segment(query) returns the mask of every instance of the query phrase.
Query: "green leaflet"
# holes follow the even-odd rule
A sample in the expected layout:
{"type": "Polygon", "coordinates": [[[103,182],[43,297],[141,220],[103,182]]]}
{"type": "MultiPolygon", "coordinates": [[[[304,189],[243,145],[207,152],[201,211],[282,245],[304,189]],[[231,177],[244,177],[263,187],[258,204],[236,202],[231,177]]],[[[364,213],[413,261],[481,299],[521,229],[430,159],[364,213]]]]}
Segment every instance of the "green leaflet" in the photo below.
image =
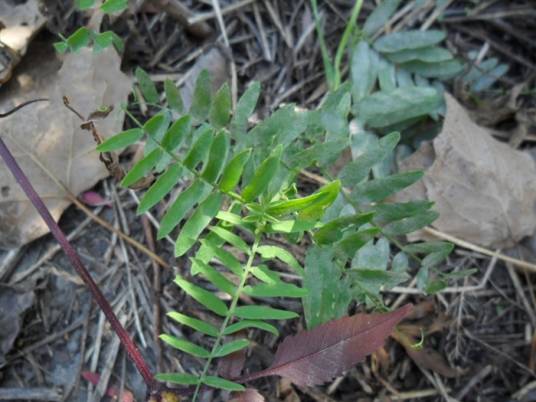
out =
{"type": "Polygon", "coordinates": [[[403,63],[415,60],[431,63],[444,61],[452,59],[453,55],[446,49],[439,47],[432,46],[424,48],[403,50],[398,52],[387,54],[386,57],[393,62],[398,63],[403,63]]]}
{"type": "Polygon", "coordinates": [[[75,3],[76,7],[80,10],[84,10],[92,8],[95,4],[95,0],[76,0],[75,3]]]}
{"type": "Polygon", "coordinates": [[[287,264],[295,273],[303,277],[304,271],[299,263],[291,253],[287,250],[277,246],[269,245],[262,245],[257,248],[257,252],[265,259],[269,260],[275,258],[276,258],[287,264]]]}
{"type": "Polygon", "coordinates": [[[180,194],[170,208],[166,212],[161,221],[160,228],[156,237],[160,239],[168,235],[179,223],[193,207],[197,203],[204,199],[210,193],[210,187],[206,184],[199,180],[197,180],[186,190],[180,193],[180,194]]]}
{"type": "Polygon", "coordinates": [[[383,0],[375,7],[373,11],[368,17],[363,27],[363,32],[370,36],[374,34],[377,30],[383,27],[396,10],[401,0],[383,0]]]}
{"type": "Polygon", "coordinates": [[[442,96],[436,89],[429,87],[421,87],[411,86],[396,89],[388,92],[380,91],[376,92],[362,99],[359,105],[359,116],[361,120],[371,127],[378,128],[385,127],[417,117],[421,116],[425,116],[437,110],[442,101],[442,96]]]}
{"type": "Polygon", "coordinates": [[[303,219],[312,219],[319,218],[323,213],[325,209],[331,205],[339,193],[342,184],[337,180],[326,185],[310,196],[284,201],[277,201],[269,204],[265,211],[272,216],[278,217],[299,211],[299,216],[303,219]]]}
{"type": "Polygon", "coordinates": [[[200,380],[209,387],[217,388],[229,391],[244,391],[245,387],[240,384],[218,377],[214,376],[206,376],[200,380]]]}
{"type": "Polygon", "coordinates": [[[102,152],[108,152],[113,151],[124,148],[140,140],[143,135],[143,130],[139,128],[134,128],[119,133],[109,138],[97,147],[97,151],[102,152]]]}
{"type": "Polygon", "coordinates": [[[205,238],[206,239],[201,240],[202,244],[209,248],[210,250],[219,261],[233,273],[238,276],[241,276],[243,272],[242,264],[229,252],[222,248],[205,238]]]}
{"type": "Polygon", "coordinates": [[[252,275],[261,281],[267,284],[271,285],[279,283],[281,280],[279,274],[275,272],[270,270],[269,268],[264,265],[261,265],[257,267],[252,267],[251,272],[252,275]]]}
{"type": "Polygon", "coordinates": [[[304,296],[308,293],[306,289],[299,287],[295,285],[281,282],[274,284],[262,284],[254,286],[249,286],[249,285],[244,288],[244,293],[252,297],[262,298],[269,297],[282,297],[299,298],[304,296]]]}
{"type": "Polygon", "coordinates": [[[201,233],[208,225],[218,212],[224,197],[218,193],[213,193],[206,198],[197,208],[192,215],[186,222],[183,227],[175,244],[175,256],[179,257],[186,253],[195,243],[198,237],[201,233]]]}
{"type": "Polygon", "coordinates": [[[341,239],[344,233],[344,231],[352,227],[358,227],[371,221],[374,215],[374,212],[366,212],[364,213],[356,214],[348,216],[344,216],[330,221],[324,225],[314,233],[314,240],[320,245],[324,245],[331,244],[341,239]]]}
{"type": "Polygon", "coordinates": [[[191,117],[187,115],[180,118],[173,123],[167,131],[164,136],[162,140],[162,147],[168,151],[171,152],[175,151],[183,142],[188,135],[190,134],[191,130],[191,117]]]}
{"type": "Polygon", "coordinates": [[[248,254],[249,252],[249,247],[240,237],[229,231],[219,226],[214,226],[209,228],[209,230],[216,234],[219,237],[226,242],[232,245],[238,249],[248,254]]]}
{"type": "Polygon", "coordinates": [[[206,125],[200,127],[197,131],[200,133],[195,142],[186,156],[183,163],[185,166],[192,170],[196,168],[199,163],[203,163],[204,164],[209,154],[212,142],[214,137],[213,134],[213,130],[210,126],[206,125]]]}
{"type": "Polygon", "coordinates": [[[410,72],[415,73],[428,78],[450,78],[462,72],[465,66],[459,61],[455,59],[448,60],[431,63],[418,60],[411,61],[401,64],[401,67],[410,72]]]}
{"type": "Polygon", "coordinates": [[[342,251],[346,257],[351,258],[354,256],[358,249],[362,247],[375,236],[381,232],[380,228],[376,228],[372,228],[364,229],[346,236],[343,239],[336,243],[336,247],[342,251]]]}
{"type": "Polygon", "coordinates": [[[359,184],[355,186],[350,196],[353,201],[357,203],[363,204],[381,201],[393,194],[411,185],[422,178],[424,172],[420,171],[413,172],[404,172],[381,178],[376,179],[359,184]]]}
{"type": "Polygon", "coordinates": [[[209,152],[208,161],[201,175],[208,183],[215,183],[219,177],[227,160],[230,144],[229,139],[224,132],[220,132],[214,139],[209,152]]]}
{"type": "Polygon", "coordinates": [[[195,385],[199,383],[199,378],[194,375],[183,373],[159,373],[154,376],[159,381],[164,382],[168,382],[180,385],[195,385]]]}
{"type": "Polygon", "coordinates": [[[427,212],[399,220],[391,223],[387,225],[383,228],[383,233],[390,236],[394,236],[407,234],[422,228],[430,224],[438,218],[439,214],[434,211],[427,211],[427,212]]]}
{"type": "Polygon", "coordinates": [[[240,306],[235,309],[235,315],[240,318],[252,320],[282,320],[300,317],[295,312],[278,309],[270,308],[272,307],[249,305],[251,306],[240,306]]]}
{"type": "Polygon", "coordinates": [[[216,314],[220,315],[225,317],[228,312],[228,309],[225,303],[215,296],[213,293],[206,290],[183,279],[182,277],[176,276],[174,282],[190,296],[208,309],[216,314]]]}
{"type": "Polygon", "coordinates": [[[247,128],[248,119],[254,111],[260,94],[260,83],[256,81],[253,81],[238,101],[235,112],[231,121],[231,126],[230,130],[231,134],[235,139],[240,140],[242,139],[246,132],[247,128]]]}
{"type": "Polygon", "coordinates": [[[351,299],[350,286],[348,280],[342,277],[342,268],[334,261],[334,250],[330,247],[312,247],[307,252],[305,263],[305,272],[303,286],[308,289],[308,293],[303,299],[303,307],[307,328],[311,329],[330,320],[339,318],[347,314],[348,309],[351,299]]]}
{"type": "Polygon", "coordinates": [[[178,113],[182,113],[184,109],[184,105],[183,102],[182,97],[179,90],[173,81],[166,79],[164,82],[164,90],[166,97],[167,103],[170,108],[178,113]]]}
{"type": "Polygon", "coordinates": [[[231,93],[228,83],[225,83],[216,93],[213,100],[211,105],[209,117],[209,121],[216,127],[220,128],[226,126],[229,121],[232,106],[231,93]]]}
{"type": "Polygon", "coordinates": [[[436,30],[421,31],[419,30],[407,30],[409,31],[396,32],[386,35],[378,39],[374,44],[374,48],[378,51],[384,53],[391,53],[398,52],[403,50],[423,48],[435,45],[445,39],[446,35],[444,32],[436,30]]]}
{"type": "MultiPolygon", "coordinates": [[[[377,77],[377,69],[376,62],[378,59],[378,55],[371,49],[366,41],[362,40],[357,45],[353,51],[351,62],[351,71],[352,91],[353,99],[356,103],[361,100],[366,96],[369,95],[373,88],[377,77]]],[[[345,124],[348,124],[347,119],[345,124]]]]}
{"type": "Polygon", "coordinates": [[[389,242],[385,238],[381,238],[376,241],[378,242],[371,241],[357,251],[352,260],[352,268],[362,268],[380,270],[385,271],[389,262],[390,250],[389,242]]]}
{"type": "Polygon", "coordinates": [[[199,259],[193,258],[192,263],[196,265],[196,272],[200,273],[210,282],[218,289],[232,296],[233,296],[236,291],[236,286],[231,282],[223,275],[214,268],[208,264],[206,264],[199,259]]]}
{"type": "Polygon", "coordinates": [[[183,314],[176,312],[170,312],[166,315],[179,323],[190,327],[197,331],[201,332],[205,334],[213,337],[217,337],[218,333],[218,329],[213,325],[201,320],[187,316],[183,314]]]}
{"type": "Polygon", "coordinates": [[[375,206],[375,212],[374,221],[381,225],[419,214],[428,211],[433,206],[433,202],[425,201],[412,201],[405,203],[397,203],[379,204],[375,206]]]}
{"type": "Polygon", "coordinates": [[[215,351],[214,356],[217,357],[224,357],[232,353],[236,352],[249,346],[249,341],[246,339],[239,339],[222,345],[215,351]]]}
{"type": "Polygon", "coordinates": [[[264,193],[267,189],[271,181],[276,174],[280,164],[280,157],[282,150],[282,146],[278,146],[272,155],[264,160],[256,171],[254,176],[248,185],[243,189],[242,196],[247,203],[252,201],[264,193]]]}
{"type": "Polygon", "coordinates": [[[207,350],[184,339],[177,338],[173,336],[165,334],[158,336],[162,341],[176,349],[189,354],[196,357],[202,358],[206,358],[210,357],[210,352],[207,350]]]}
{"type": "Polygon", "coordinates": [[[208,115],[210,109],[211,103],[211,81],[210,76],[207,70],[202,70],[199,74],[196,81],[193,96],[192,103],[190,109],[190,114],[199,121],[203,121],[208,115]]]}
{"type": "Polygon", "coordinates": [[[145,177],[156,165],[159,161],[162,155],[162,151],[159,149],[155,149],[145,157],[136,164],[126,175],[121,182],[122,187],[128,187],[134,184],[145,177]]]}
{"type": "Polygon", "coordinates": [[[419,254],[423,253],[444,252],[450,253],[454,247],[452,243],[441,241],[428,241],[430,242],[416,243],[407,245],[403,247],[403,250],[408,253],[414,253],[419,254]]]}
{"type": "Polygon", "coordinates": [[[276,336],[279,336],[279,332],[276,327],[270,324],[261,321],[247,320],[243,320],[231,325],[230,325],[225,329],[224,334],[226,335],[230,335],[245,329],[253,328],[262,330],[271,333],[276,336]]]}
{"type": "Polygon", "coordinates": [[[234,190],[238,184],[242,175],[245,166],[249,159],[251,155],[251,149],[247,149],[237,154],[228,164],[225,168],[219,185],[220,189],[224,192],[228,192],[234,190]]]}
{"type": "Polygon", "coordinates": [[[165,173],[160,176],[154,184],[150,187],[141,200],[136,213],[141,214],[146,212],[163,199],[177,183],[182,175],[183,169],[180,164],[172,164],[165,173]]]}
{"type": "MultiPolygon", "coordinates": [[[[150,78],[146,71],[139,67],[137,67],[135,71],[135,75],[139,85],[142,94],[145,100],[150,103],[156,104],[159,100],[159,96],[155,85],[150,78]]],[[[114,1],[110,0],[108,1],[114,1]]]]}
{"type": "Polygon", "coordinates": [[[66,42],[68,46],[72,52],[76,52],[88,45],[91,38],[92,32],[88,29],[84,27],[81,27],[68,37],[66,42]]]}

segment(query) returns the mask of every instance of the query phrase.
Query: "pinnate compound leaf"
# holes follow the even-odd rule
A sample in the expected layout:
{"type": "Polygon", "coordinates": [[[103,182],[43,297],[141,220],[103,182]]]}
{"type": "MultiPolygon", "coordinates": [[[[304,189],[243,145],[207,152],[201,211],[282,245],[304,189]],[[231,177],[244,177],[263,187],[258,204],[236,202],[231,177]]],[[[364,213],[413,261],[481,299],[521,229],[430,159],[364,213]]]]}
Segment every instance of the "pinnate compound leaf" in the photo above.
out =
{"type": "Polygon", "coordinates": [[[250,381],[255,379],[273,375],[278,375],[289,379],[297,385],[312,386],[324,383],[329,380],[347,370],[383,345],[384,341],[392,332],[396,324],[402,320],[412,309],[412,305],[408,304],[398,310],[384,314],[359,314],[332,321],[317,327],[313,330],[300,332],[296,335],[287,337],[278,347],[273,363],[268,369],[246,376],[242,381],[250,381]]]}
{"type": "Polygon", "coordinates": [[[165,173],[160,176],[154,184],[150,187],[141,200],[136,213],[141,214],[146,212],[159,202],[167,195],[180,179],[183,171],[182,167],[178,164],[174,164],[169,167],[165,173]]]}
{"type": "Polygon", "coordinates": [[[174,82],[167,78],[164,82],[164,90],[166,97],[167,103],[170,108],[178,113],[182,113],[184,109],[184,106],[181,94],[174,82]]]}
{"type": "Polygon", "coordinates": [[[359,118],[369,126],[375,128],[385,127],[413,118],[426,115],[437,110],[441,104],[442,98],[440,94],[436,89],[429,87],[422,87],[410,86],[408,87],[398,88],[392,91],[378,91],[364,98],[359,105],[359,118]]]}
{"type": "Polygon", "coordinates": [[[97,147],[97,151],[102,152],[108,152],[113,151],[124,148],[134,143],[140,139],[143,135],[143,130],[139,128],[134,128],[119,133],[108,139],[101,144],[97,147]]]}
{"type": "Polygon", "coordinates": [[[396,32],[386,35],[378,39],[374,44],[374,48],[378,51],[384,53],[392,53],[410,49],[415,49],[432,46],[440,42],[445,39],[446,35],[444,32],[436,30],[421,31],[419,30],[407,30],[409,31],[396,32]]]}
{"type": "Polygon", "coordinates": [[[159,96],[154,83],[146,71],[139,67],[137,67],[135,71],[135,75],[137,80],[140,87],[141,92],[144,98],[147,102],[154,103],[158,103],[159,99],[159,96]]]}
{"type": "Polygon", "coordinates": [[[175,244],[175,256],[179,257],[185,254],[195,243],[198,237],[216,215],[223,201],[223,196],[219,193],[213,193],[199,205],[192,215],[184,225],[175,244]]]}

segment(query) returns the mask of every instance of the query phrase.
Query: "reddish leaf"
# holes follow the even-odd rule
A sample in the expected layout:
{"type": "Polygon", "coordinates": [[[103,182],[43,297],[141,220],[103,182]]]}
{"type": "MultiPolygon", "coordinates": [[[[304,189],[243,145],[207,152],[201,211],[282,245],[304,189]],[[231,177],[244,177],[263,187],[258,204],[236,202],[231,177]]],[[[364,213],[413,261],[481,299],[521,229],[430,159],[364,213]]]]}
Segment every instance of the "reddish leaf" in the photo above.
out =
{"type": "MultiPolygon", "coordinates": [[[[97,386],[100,379],[100,374],[88,371],[83,371],[81,374],[83,378],[95,386],[97,386]]],[[[120,393],[120,389],[115,386],[110,386],[106,391],[106,395],[110,397],[114,400],[118,400],[120,393]]],[[[132,392],[123,389],[122,402],[134,402],[134,397],[132,392]]]]}
{"type": "Polygon", "coordinates": [[[248,381],[267,376],[278,375],[289,379],[298,385],[312,386],[324,383],[348,369],[383,345],[384,341],[392,332],[396,324],[411,311],[413,305],[409,304],[395,311],[384,314],[360,314],[335,320],[322,325],[310,331],[303,331],[294,336],[286,337],[278,348],[272,365],[268,369],[249,375],[241,380],[248,381]]]}
{"type": "Polygon", "coordinates": [[[219,359],[217,368],[218,374],[222,377],[230,379],[235,379],[241,376],[244,365],[246,360],[247,348],[245,348],[219,359]]]}
{"type": "Polygon", "coordinates": [[[228,402],[265,402],[265,398],[255,389],[251,388],[249,388],[244,391],[239,393],[234,394],[233,398],[228,402]]]}

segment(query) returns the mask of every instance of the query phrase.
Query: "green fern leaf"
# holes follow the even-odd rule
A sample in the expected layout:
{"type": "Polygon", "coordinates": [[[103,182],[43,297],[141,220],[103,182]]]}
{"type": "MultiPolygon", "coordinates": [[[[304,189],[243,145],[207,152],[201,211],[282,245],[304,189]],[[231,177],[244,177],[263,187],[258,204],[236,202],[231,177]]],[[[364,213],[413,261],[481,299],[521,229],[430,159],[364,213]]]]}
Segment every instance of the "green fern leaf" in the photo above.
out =
{"type": "Polygon", "coordinates": [[[203,358],[205,359],[210,357],[210,352],[207,350],[195,344],[184,339],[177,338],[173,336],[165,334],[158,336],[162,341],[176,349],[196,357],[203,358]]]}
{"type": "Polygon", "coordinates": [[[154,184],[150,187],[141,200],[136,213],[141,214],[146,212],[163,199],[177,183],[182,175],[183,169],[181,165],[177,164],[174,164],[169,167],[165,173],[160,176],[154,184]]]}
{"type": "Polygon", "coordinates": [[[211,324],[207,323],[206,321],[202,321],[198,319],[191,317],[185,315],[177,312],[170,312],[166,315],[171,318],[180,324],[188,326],[199,332],[201,332],[209,336],[216,337],[218,336],[218,329],[211,324]]]}
{"type": "Polygon", "coordinates": [[[300,316],[294,312],[290,311],[272,308],[271,307],[250,305],[251,306],[241,306],[236,308],[234,312],[237,317],[250,320],[283,320],[295,318],[300,316]]]}
{"type": "Polygon", "coordinates": [[[228,314],[228,309],[225,303],[218,298],[211,292],[204,289],[185,280],[179,276],[177,276],[174,281],[188,295],[214,313],[224,317],[228,314]]]}
{"type": "Polygon", "coordinates": [[[225,83],[216,93],[212,102],[210,111],[209,120],[213,126],[220,128],[226,126],[229,121],[231,108],[232,107],[231,92],[228,83],[225,83]]]}

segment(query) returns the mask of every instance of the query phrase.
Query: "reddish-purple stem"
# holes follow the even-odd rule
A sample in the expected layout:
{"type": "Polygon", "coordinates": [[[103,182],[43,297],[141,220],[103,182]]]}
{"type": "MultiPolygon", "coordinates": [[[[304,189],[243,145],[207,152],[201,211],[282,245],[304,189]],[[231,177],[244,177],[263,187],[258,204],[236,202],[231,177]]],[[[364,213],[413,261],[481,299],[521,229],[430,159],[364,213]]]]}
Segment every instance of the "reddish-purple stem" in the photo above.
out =
{"type": "Polygon", "coordinates": [[[94,298],[110,323],[113,330],[118,336],[128,355],[135,365],[143,378],[150,392],[155,388],[155,380],[151,371],[143,357],[126,330],[121,324],[114,313],[112,308],[92,278],[63,232],[55,221],[41,198],[36,192],[33,187],[2,139],[0,136],[0,155],[15,178],[25,193],[39,213],[58,242],[74,267],[89,289],[94,298]]]}

